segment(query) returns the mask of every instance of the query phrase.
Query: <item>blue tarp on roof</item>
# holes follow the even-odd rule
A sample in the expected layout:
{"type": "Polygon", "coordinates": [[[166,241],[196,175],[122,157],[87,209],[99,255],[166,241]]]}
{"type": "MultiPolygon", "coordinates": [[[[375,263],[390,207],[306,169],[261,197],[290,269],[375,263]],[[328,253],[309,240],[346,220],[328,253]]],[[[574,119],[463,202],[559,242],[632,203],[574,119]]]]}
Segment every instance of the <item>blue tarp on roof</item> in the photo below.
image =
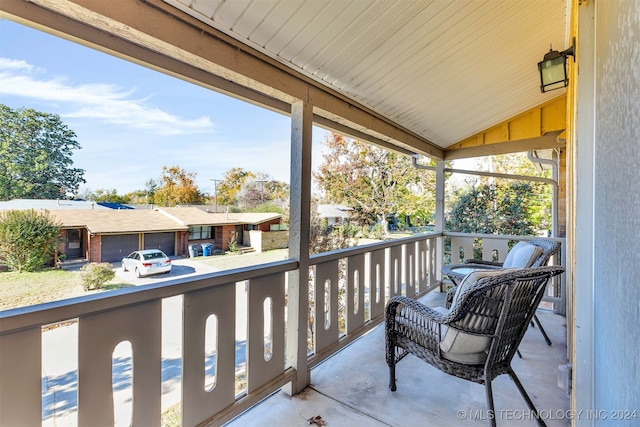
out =
{"type": "Polygon", "coordinates": [[[106,207],[112,209],[134,209],[133,207],[125,205],[120,203],[102,202],[97,202],[98,205],[106,207]]]}

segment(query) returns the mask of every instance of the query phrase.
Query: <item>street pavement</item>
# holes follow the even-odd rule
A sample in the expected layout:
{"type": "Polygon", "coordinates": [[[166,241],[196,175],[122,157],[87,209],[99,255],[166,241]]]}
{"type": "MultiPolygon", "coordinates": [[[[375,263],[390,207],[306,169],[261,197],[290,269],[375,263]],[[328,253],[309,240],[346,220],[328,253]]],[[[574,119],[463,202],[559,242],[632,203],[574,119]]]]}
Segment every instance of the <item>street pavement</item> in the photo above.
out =
{"type": "MultiPolygon", "coordinates": [[[[70,426],[77,426],[78,344],[78,330],[77,323],[72,323],[48,330],[42,333],[42,354],[43,426],[49,427],[70,426]]],[[[182,296],[163,299],[162,331],[162,411],[180,402],[181,397],[182,323],[182,296]]],[[[129,426],[131,422],[132,406],[132,365],[131,348],[129,342],[122,342],[114,349],[113,356],[114,365],[113,372],[114,404],[116,421],[115,426],[129,426]]],[[[119,263],[115,264],[116,277],[122,281],[138,286],[217,271],[215,268],[198,261],[187,258],[172,259],[173,265],[171,273],[139,278],[132,271],[126,272],[121,270],[119,263]]],[[[244,281],[236,286],[237,311],[236,332],[236,348],[245,349],[246,333],[246,294],[244,281]]],[[[246,354],[237,353],[235,363],[239,366],[246,362],[246,354]]]]}
{"type": "Polygon", "coordinates": [[[112,263],[116,274],[116,278],[122,280],[122,282],[129,283],[137,286],[157,283],[178,278],[204,274],[217,271],[219,270],[202,262],[189,258],[171,257],[172,261],[172,268],[171,272],[164,274],[160,274],[138,278],[133,271],[123,271],[120,262],[112,263]]]}

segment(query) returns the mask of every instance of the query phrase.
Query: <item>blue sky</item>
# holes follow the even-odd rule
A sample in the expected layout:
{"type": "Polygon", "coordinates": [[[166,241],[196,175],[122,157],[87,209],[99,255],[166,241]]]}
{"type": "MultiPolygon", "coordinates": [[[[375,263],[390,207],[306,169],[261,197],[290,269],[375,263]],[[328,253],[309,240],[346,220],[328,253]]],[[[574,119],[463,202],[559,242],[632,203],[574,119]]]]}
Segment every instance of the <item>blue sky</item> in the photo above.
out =
{"type": "MultiPolygon", "coordinates": [[[[159,178],[163,165],[178,165],[189,172],[196,173],[196,181],[202,191],[213,193],[212,179],[221,179],[228,168],[237,167],[257,173],[266,173],[273,179],[288,182],[290,158],[290,121],[288,117],[252,105],[34,29],[6,20],[0,20],[0,102],[14,109],[24,107],[59,115],[65,124],[75,132],[82,148],[73,153],[74,166],[84,169],[87,182],[80,189],[117,189],[120,194],[143,188],[146,180],[159,178]]],[[[325,131],[314,127],[314,141],[322,141],[325,131]]],[[[315,143],[314,163],[318,162],[320,143],[315,143]]]]}

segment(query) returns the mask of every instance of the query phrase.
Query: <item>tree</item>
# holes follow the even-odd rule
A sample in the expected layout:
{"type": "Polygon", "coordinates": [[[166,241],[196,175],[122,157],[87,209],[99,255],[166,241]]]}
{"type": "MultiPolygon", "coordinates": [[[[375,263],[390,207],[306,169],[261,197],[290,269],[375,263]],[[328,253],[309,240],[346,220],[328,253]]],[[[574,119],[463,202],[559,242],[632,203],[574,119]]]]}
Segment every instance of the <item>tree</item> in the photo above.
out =
{"type": "MultiPolygon", "coordinates": [[[[326,220],[320,217],[317,204],[317,200],[312,199],[310,209],[310,244],[309,249],[311,254],[317,254],[356,245],[356,241],[338,229],[328,226],[326,220]]],[[[309,278],[308,291],[308,300],[309,298],[307,325],[308,325],[308,349],[312,351],[315,338],[315,294],[314,286],[322,286],[322,284],[318,284],[316,278],[316,269],[311,269],[309,278]]],[[[344,296],[346,292],[346,260],[341,258],[338,273],[338,326],[340,333],[344,332],[345,326],[344,320],[346,316],[346,299],[344,296]]]]}
{"type": "Polygon", "coordinates": [[[125,197],[129,198],[130,202],[128,203],[149,204],[155,204],[155,194],[158,188],[158,185],[154,179],[150,179],[145,182],[145,188],[142,190],[136,190],[127,194],[125,197]]]}
{"type": "Polygon", "coordinates": [[[205,198],[198,188],[195,182],[196,173],[188,172],[176,165],[171,167],[163,166],[162,173],[160,180],[161,184],[155,191],[154,199],[155,203],[161,206],[171,206],[203,203],[205,198]]]}
{"type": "Polygon", "coordinates": [[[112,189],[98,189],[90,194],[89,197],[93,200],[97,202],[122,203],[131,203],[131,195],[118,195],[116,188],[112,189]]]}
{"type": "Polygon", "coordinates": [[[0,212],[0,258],[10,269],[18,272],[35,271],[43,267],[56,250],[61,225],[51,218],[48,211],[39,212],[33,210],[11,210],[0,212]]]}
{"type": "Polygon", "coordinates": [[[288,202],[289,192],[289,184],[279,181],[271,179],[267,174],[255,174],[257,178],[247,177],[243,182],[241,188],[236,195],[236,200],[240,208],[245,212],[253,211],[258,212],[281,212],[288,202]]]}
{"type": "Polygon", "coordinates": [[[0,103],[0,200],[9,200],[17,198],[42,199],[64,198],[67,193],[75,194],[80,184],[85,182],[83,169],[73,168],[72,151],[81,148],[76,139],[76,134],[63,123],[58,115],[39,112],[32,109],[13,109],[0,103]]]}
{"type": "MultiPolygon", "coordinates": [[[[451,196],[452,202],[446,216],[447,227],[449,231],[476,233],[521,235],[531,235],[544,233],[550,228],[551,208],[551,186],[539,182],[506,180],[492,177],[481,177],[466,181],[463,187],[454,189],[451,196]]],[[[538,171],[523,153],[484,157],[478,168],[500,173],[544,177],[549,175],[549,171],[538,171]]]]}
{"type": "Polygon", "coordinates": [[[385,234],[387,230],[387,219],[389,215],[431,217],[435,207],[435,178],[414,167],[410,158],[404,155],[378,148],[370,144],[345,137],[336,133],[330,133],[324,142],[329,151],[323,155],[324,162],[320,167],[319,172],[314,174],[319,187],[324,192],[324,202],[343,204],[352,209],[361,224],[382,224],[385,234]]]}
{"type": "Polygon", "coordinates": [[[458,191],[455,195],[455,200],[447,214],[447,230],[451,231],[473,233],[519,235],[535,235],[547,230],[549,226],[550,208],[548,200],[537,196],[544,192],[545,184],[515,181],[507,184],[501,183],[484,183],[470,182],[468,188],[458,191]]]}
{"type": "Polygon", "coordinates": [[[225,173],[223,181],[216,186],[216,192],[215,197],[217,202],[216,204],[220,206],[224,206],[237,205],[238,203],[237,196],[246,180],[257,176],[254,173],[246,171],[241,168],[232,168],[225,173]]]}

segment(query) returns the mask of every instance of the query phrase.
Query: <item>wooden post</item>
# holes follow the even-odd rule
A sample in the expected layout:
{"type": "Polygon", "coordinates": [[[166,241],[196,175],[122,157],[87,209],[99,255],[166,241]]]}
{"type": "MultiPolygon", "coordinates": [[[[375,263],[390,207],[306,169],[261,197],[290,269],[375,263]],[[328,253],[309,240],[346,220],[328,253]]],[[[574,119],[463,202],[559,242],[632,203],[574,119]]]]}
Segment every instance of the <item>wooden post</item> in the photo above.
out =
{"type": "Polygon", "coordinates": [[[297,373],[294,381],[284,388],[286,392],[293,395],[302,391],[310,382],[310,375],[307,363],[307,341],[309,260],[311,185],[312,130],[313,106],[304,100],[292,105],[291,112],[292,127],[291,138],[290,216],[289,247],[289,258],[299,261],[299,269],[289,273],[288,288],[287,360],[291,362],[297,373]]]}

